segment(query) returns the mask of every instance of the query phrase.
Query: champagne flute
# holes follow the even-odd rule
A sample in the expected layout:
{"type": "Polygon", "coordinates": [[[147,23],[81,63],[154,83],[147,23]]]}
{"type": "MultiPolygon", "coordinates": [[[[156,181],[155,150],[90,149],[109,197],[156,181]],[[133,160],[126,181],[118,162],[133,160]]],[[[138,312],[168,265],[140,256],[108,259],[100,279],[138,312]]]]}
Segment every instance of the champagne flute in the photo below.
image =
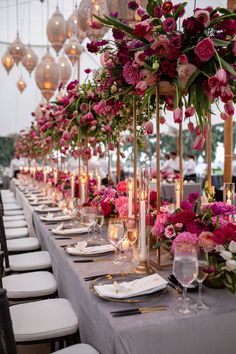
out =
{"type": "Polygon", "coordinates": [[[177,244],[175,250],[173,268],[173,273],[176,278],[181,284],[183,287],[183,305],[179,312],[183,314],[187,314],[192,313],[188,306],[186,297],[187,293],[187,286],[191,284],[195,280],[197,279],[198,271],[198,261],[196,248],[191,245],[187,244],[177,244]]]}
{"type": "Polygon", "coordinates": [[[104,223],[104,216],[98,209],[96,216],[95,221],[98,231],[98,239],[101,240],[101,230],[104,223]]]}
{"type": "Polygon", "coordinates": [[[203,250],[199,250],[198,253],[198,273],[197,280],[199,288],[198,291],[198,300],[194,307],[198,310],[209,310],[209,308],[202,300],[202,286],[203,282],[206,278],[208,274],[207,272],[208,266],[208,253],[203,250]]]}
{"type": "Polygon", "coordinates": [[[121,243],[125,236],[124,227],[123,222],[120,220],[115,220],[110,220],[108,228],[108,234],[107,232],[108,239],[110,242],[115,248],[115,258],[113,262],[115,264],[122,264],[122,263],[118,258],[118,247],[120,243],[121,243]]]}

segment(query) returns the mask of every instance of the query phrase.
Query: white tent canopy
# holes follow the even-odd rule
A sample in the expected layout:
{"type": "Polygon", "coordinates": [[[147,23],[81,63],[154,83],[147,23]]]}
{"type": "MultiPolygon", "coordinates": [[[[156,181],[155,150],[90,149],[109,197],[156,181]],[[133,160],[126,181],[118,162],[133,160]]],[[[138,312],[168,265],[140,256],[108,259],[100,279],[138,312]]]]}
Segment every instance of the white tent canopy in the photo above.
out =
{"type": "MultiPolygon", "coordinates": [[[[22,129],[28,127],[32,119],[31,112],[34,111],[41,99],[41,94],[35,83],[34,72],[30,78],[28,73],[20,64],[18,68],[15,65],[8,76],[4,68],[1,64],[0,67],[0,74],[1,90],[0,101],[1,113],[0,136],[6,136],[10,134],[19,132],[22,129]],[[16,86],[16,82],[22,75],[27,84],[26,90],[21,95],[16,86]]],[[[46,46],[47,42],[46,34],[47,12],[47,1],[42,2],[38,0],[30,0],[30,18],[28,8],[28,1],[24,0],[19,0],[19,29],[21,41],[27,45],[30,41],[32,45],[42,45],[46,46]]],[[[13,42],[16,36],[17,27],[16,14],[16,0],[0,0],[0,56],[2,56],[8,46],[2,42],[13,42]],[[7,21],[7,13],[9,13],[9,21],[7,21]],[[7,3],[9,5],[7,11],[7,3]]],[[[88,67],[92,69],[98,68],[100,65],[99,57],[86,52],[81,55],[81,63],[80,72],[81,82],[85,79],[86,75],[83,71],[88,67]]],[[[73,0],[49,0],[49,18],[55,10],[57,3],[59,3],[59,8],[66,19],[70,16],[73,11],[73,0]]],[[[209,0],[197,0],[197,7],[203,8],[210,5],[215,7],[219,6],[226,7],[227,0],[212,0],[209,4],[209,0]]],[[[177,125],[173,123],[172,113],[168,113],[165,117],[168,125],[178,129],[177,125]]],[[[46,47],[38,47],[34,49],[40,59],[46,50],[46,47]]],[[[187,16],[192,13],[194,1],[189,0],[187,7],[187,16]]],[[[212,122],[217,123],[222,122],[215,108],[213,109],[217,113],[212,122]]],[[[73,67],[71,79],[75,79],[77,75],[76,69],[73,67]]],[[[83,43],[84,48],[86,48],[87,38],[83,43]]],[[[51,48],[51,53],[56,58],[55,52],[51,48]]],[[[125,3],[129,1],[128,0],[119,0],[125,3]]],[[[173,0],[174,3],[179,3],[179,0],[173,0]]],[[[167,127],[161,129],[166,129],[167,127]]]]}

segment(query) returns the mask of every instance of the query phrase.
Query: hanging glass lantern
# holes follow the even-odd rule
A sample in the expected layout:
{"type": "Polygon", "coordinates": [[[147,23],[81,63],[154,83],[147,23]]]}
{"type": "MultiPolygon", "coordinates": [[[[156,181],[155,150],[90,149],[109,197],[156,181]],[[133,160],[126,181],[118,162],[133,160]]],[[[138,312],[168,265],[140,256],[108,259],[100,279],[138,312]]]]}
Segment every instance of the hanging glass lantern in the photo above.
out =
{"type": "Polygon", "coordinates": [[[59,69],[57,64],[51,54],[50,54],[48,50],[47,52],[43,57],[41,61],[37,66],[35,70],[35,80],[38,87],[41,91],[43,96],[48,102],[50,99],[53,95],[59,83],[60,74],[59,73],[59,69]]]}
{"type": "MultiPolygon", "coordinates": [[[[136,17],[135,11],[128,9],[128,2],[125,3],[119,0],[106,0],[106,2],[108,9],[109,13],[119,12],[118,13],[118,18],[120,19],[124,22],[130,25],[134,24],[136,21],[137,20],[136,17]]],[[[145,9],[146,9],[147,4],[147,0],[136,0],[136,1],[139,5],[145,9]]]]}
{"type": "Polygon", "coordinates": [[[24,91],[27,85],[25,81],[23,80],[22,75],[19,80],[18,80],[16,84],[18,89],[20,92],[21,93],[24,91]]]}
{"type": "Polygon", "coordinates": [[[93,15],[101,16],[106,15],[108,15],[108,11],[106,3],[106,0],[82,0],[79,7],[79,19],[81,27],[81,29],[85,32],[87,37],[91,40],[99,39],[103,37],[104,35],[108,30],[108,28],[103,26],[100,22],[93,17],[93,15]]]}
{"type": "Polygon", "coordinates": [[[77,62],[80,56],[84,50],[78,39],[77,39],[74,34],[67,42],[64,47],[64,50],[66,54],[70,60],[73,65],[77,62]]]}
{"type": "Polygon", "coordinates": [[[11,54],[10,55],[9,50],[8,48],[2,57],[2,64],[6,70],[9,75],[9,73],[10,71],[13,67],[15,63],[13,58],[11,54]]]}
{"type": "Polygon", "coordinates": [[[31,47],[29,45],[29,49],[28,47],[26,54],[23,58],[22,60],[22,64],[29,73],[31,74],[34,69],[36,66],[38,62],[38,58],[37,56],[31,47]]]}
{"type": "Polygon", "coordinates": [[[80,26],[79,15],[78,9],[75,9],[71,16],[68,18],[66,22],[67,36],[68,39],[72,37],[73,33],[76,36],[81,43],[85,39],[86,35],[84,31],[83,32],[80,26]]]}
{"type": "Polygon", "coordinates": [[[64,54],[63,54],[58,61],[58,65],[60,73],[60,81],[64,86],[70,78],[71,76],[71,67],[70,63],[64,54]]]}
{"type": "Polygon", "coordinates": [[[66,22],[62,14],[57,7],[56,10],[52,16],[49,20],[47,26],[47,33],[48,39],[57,54],[63,46],[66,40],[66,22]]]}
{"type": "Polygon", "coordinates": [[[17,66],[18,66],[19,63],[25,55],[26,53],[26,49],[24,45],[20,39],[18,33],[17,36],[15,40],[10,46],[9,51],[13,58],[17,66]]]}

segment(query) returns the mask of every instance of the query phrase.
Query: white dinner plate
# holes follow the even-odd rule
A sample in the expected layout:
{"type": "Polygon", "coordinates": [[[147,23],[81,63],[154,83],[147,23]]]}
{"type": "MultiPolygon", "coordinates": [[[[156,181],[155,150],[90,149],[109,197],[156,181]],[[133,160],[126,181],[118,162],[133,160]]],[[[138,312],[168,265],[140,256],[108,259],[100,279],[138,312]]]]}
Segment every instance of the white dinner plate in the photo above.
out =
{"type": "Polygon", "coordinates": [[[56,221],[54,222],[60,221],[64,221],[71,220],[71,216],[69,215],[60,215],[58,216],[42,216],[39,218],[43,221],[49,221],[51,222],[56,221]]]}

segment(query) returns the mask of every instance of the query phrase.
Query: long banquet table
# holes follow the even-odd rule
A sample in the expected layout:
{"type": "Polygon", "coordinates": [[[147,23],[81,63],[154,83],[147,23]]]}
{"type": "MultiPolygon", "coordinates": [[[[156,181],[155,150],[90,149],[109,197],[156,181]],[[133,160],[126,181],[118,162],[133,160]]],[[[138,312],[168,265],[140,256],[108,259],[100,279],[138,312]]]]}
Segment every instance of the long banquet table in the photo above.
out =
{"type": "MultiPolygon", "coordinates": [[[[135,316],[112,318],[110,311],[134,307],[138,304],[125,304],[105,301],[97,297],[89,290],[89,283],[84,281],[84,277],[96,274],[111,272],[118,272],[122,270],[130,270],[132,266],[128,263],[119,266],[112,264],[112,256],[107,256],[108,262],[87,263],[83,264],[73,263],[77,257],[68,255],[60,245],[80,240],[87,236],[74,236],[69,240],[60,240],[48,229],[53,226],[45,225],[40,219],[40,215],[33,211],[31,206],[25,209],[34,222],[36,233],[40,241],[42,248],[50,252],[54,274],[58,282],[59,290],[59,296],[68,298],[72,303],[78,315],[80,326],[81,341],[92,345],[102,354],[190,354],[235,354],[236,312],[236,296],[225,290],[217,290],[204,288],[204,299],[210,307],[210,311],[204,311],[184,316],[176,311],[180,305],[177,299],[178,295],[172,288],[168,289],[168,293],[160,298],[155,298],[138,306],[153,306],[159,304],[168,304],[170,308],[166,311],[135,316]]],[[[196,299],[197,294],[191,293],[191,297],[196,299]]],[[[19,190],[17,194],[25,198],[19,190]]],[[[167,276],[165,272],[161,272],[163,276],[167,276]]]]}

